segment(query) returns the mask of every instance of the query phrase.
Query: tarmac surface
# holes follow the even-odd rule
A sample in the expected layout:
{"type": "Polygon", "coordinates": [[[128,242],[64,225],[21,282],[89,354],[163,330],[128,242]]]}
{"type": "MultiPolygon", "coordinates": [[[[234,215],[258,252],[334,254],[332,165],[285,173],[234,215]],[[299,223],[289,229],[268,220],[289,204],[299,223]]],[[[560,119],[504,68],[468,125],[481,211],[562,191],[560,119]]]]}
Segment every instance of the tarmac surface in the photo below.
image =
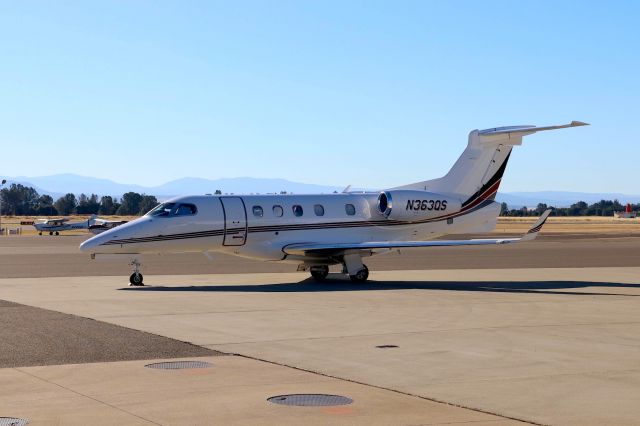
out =
{"type": "Polygon", "coordinates": [[[97,362],[105,362],[160,358],[174,358],[186,356],[214,356],[220,353],[202,347],[156,335],[81,317],[0,300],[0,368],[97,362]]]}
{"type": "MultiPolygon", "coordinates": [[[[585,267],[637,266],[640,255],[640,235],[612,234],[568,234],[542,234],[536,241],[525,244],[504,246],[416,248],[375,256],[364,260],[371,270],[450,269],[475,269],[585,267]]],[[[0,238],[0,278],[130,275],[131,271],[125,261],[91,261],[88,255],[78,251],[78,245],[89,236],[29,236],[0,238]]],[[[156,275],[237,273],[290,272],[295,270],[295,265],[254,261],[213,252],[213,262],[200,253],[157,255],[146,256],[142,259],[144,266],[143,273],[156,275]]]]}
{"type": "Polygon", "coordinates": [[[270,265],[224,256],[210,263],[201,255],[165,256],[159,261],[145,261],[145,288],[127,287],[128,267],[91,261],[73,252],[80,239],[73,237],[27,237],[0,239],[0,304],[0,350],[5,353],[0,370],[0,415],[27,418],[34,424],[365,424],[395,425],[442,424],[504,425],[509,424],[640,425],[640,263],[640,238],[634,236],[582,235],[542,236],[541,241],[508,247],[460,248],[412,252],[370,258],[371,282],[356,285],[334,274],[323,285],[310,281],[304,273],[291,273],[291,265],[270,265]],[[267,402],[268,397],[290,393],[339,394],[355,400],[351,405],[332,407],[286,407],[267,402]],[[206,360],[212,368],[172,371],[143,368],[154,359],[206,360]],[[23,258],[22,266],[11,263],[23,258]]]}

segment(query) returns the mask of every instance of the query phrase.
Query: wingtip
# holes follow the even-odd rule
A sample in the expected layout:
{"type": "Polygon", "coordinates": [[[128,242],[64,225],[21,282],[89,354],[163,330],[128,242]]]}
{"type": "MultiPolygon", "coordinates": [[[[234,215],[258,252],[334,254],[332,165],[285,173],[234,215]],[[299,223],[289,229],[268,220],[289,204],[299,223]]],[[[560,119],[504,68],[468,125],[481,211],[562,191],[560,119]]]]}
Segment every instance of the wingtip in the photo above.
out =
{"type": "Polygon", "coordinates": [[[549,216],[553,209],[546,209],[534,224],[521,239],[521,241],[531,241],[535,239],[540,231],[547,220],[549,216]]]}

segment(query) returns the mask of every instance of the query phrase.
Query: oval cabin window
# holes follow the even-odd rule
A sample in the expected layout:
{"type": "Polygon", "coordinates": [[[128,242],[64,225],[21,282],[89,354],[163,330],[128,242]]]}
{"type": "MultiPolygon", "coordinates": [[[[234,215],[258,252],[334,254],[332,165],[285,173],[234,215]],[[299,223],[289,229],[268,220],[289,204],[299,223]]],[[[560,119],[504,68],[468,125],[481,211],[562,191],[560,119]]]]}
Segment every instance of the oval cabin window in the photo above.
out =
{"type": "Polygon", "coordinates": [[[352,216],[356,214],[356,209],[354,205],[352,204],[346,204],[345,206],[345,210],[347,215],[352,216]]]}
{"type": "Polygon", "coordinates": [[[314,206],[314,211],[316,216],[324,216],[325,212],[323,205],[317,204],[315,205],[314,206]]]}
{"type": "Polygon", "coordinates": [[[292,208],[293,214],[297,217],[301,217],[303,214],[303,210],[302,206],[298,205],[294,205],[292,208]]]}
{"type": "Polygon", "coordinates": [[[274,205],[273,208],[273,212],[274,216],[278,217],[282,217],[283,215],[284,210],[283,210],[282,206],[278,205],[274,205]]]}
{"type": "Polygon", "coordinates": [[[263,213],[263,208],[260,206],[254,206],[252,207],[253,215],[256,217],[263,217],[264,211],[263,213]]]}

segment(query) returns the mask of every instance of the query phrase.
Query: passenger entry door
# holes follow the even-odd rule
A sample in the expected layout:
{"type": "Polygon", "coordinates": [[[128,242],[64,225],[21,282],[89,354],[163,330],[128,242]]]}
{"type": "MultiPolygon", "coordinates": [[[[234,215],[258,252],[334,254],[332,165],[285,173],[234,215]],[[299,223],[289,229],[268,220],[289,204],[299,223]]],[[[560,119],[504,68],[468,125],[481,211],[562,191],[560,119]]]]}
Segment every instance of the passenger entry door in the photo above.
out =
{"type": "Polygon", "coordinates": [[[220,200],[222,204],[223,208],[225,223],[223,246],[240,246],[245,245],[247,233],[247,219],[245,206],[241,197],[221,197],[220,200]]]}

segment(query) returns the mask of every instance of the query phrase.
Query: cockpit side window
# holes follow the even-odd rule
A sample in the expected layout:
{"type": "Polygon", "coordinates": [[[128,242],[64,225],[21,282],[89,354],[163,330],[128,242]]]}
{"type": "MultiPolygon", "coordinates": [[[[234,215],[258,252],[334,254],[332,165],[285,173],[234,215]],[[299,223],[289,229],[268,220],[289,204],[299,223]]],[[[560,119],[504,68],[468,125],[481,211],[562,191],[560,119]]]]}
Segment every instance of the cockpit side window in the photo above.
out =
{"type": "Polygon", "coordinates": [[[175,206],[175,203],[162,203],[157,206],[146,214],[149,216],[160,217],[166,216],[170,216],[175,206]]]}
{"type": "Polygon", "coordinates": [[[197,212],[197,208],[194,204],[190,204],[182,203],[184,204],[179,204],[179,205],[174,214],[178,216],[184,216],[195,215],[197,212]]]}

